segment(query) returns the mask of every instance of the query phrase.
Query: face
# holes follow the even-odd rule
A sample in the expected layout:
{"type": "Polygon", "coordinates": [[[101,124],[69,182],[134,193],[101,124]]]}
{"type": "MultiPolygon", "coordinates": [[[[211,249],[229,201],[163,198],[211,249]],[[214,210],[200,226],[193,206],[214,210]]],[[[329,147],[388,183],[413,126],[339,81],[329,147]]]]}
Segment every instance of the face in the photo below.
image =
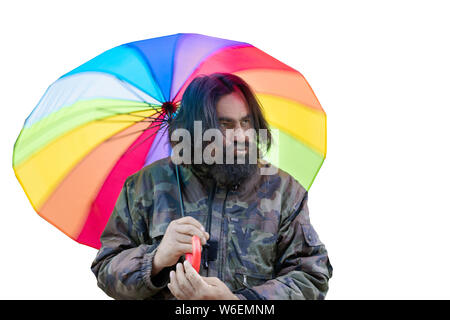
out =
{"type": "MultiPolygon", "coordinates": [[[[251,148],[255,146],[252,143],[257,140],[250,129],[254,127],[252,121],[249,108],[244,97],[241,92],[234,92],[220,98],[216,106],[216,111],[219,124],[223,135],[224,143],[224,155],[234,154],[234,158],[233,163],[229,163],[227,158],[224,163],[215,163],[210,165],[202,164],[199,166],[205,169],[212,178],[221,185],[234,186],[254,175],[258,166],[250,161],[251,148]]],[[[213,150],[212,155],[215,155],[213,150]]]]}
{"type": "Polygon", "coordinates": [[[224,135],[224,143],[225,147],[234,149],[234,153],[235,157],[244,155],[248,153],[248,145],[253,141],[253,137],[249,133],[248,129],[253,128],[252,120],[249,108],[244,97],[241,92],[233,92],[222,97],[221,97],[217,103],[217,115],[220,127],[224,135]]]}

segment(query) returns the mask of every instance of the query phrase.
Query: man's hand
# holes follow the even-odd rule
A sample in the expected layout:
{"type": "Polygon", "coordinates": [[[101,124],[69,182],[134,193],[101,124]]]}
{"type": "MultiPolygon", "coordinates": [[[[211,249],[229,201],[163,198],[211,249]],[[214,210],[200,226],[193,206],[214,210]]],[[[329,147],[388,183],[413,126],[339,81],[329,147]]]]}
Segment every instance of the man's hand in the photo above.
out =
{"type": "Polygon", "coordinates": [[[192,253],[192,236],[197,235],[200,239],[203,246],[209,238],[209,235],[199,221],[192,217],[188,216],[175,220],[171,221],[166,230],[162,240],[158,247],[153,261],[152,276],[156,275],[161,270],[165,267],[169,267],[173,265],[178,261],[180,257],[186,253],[192,253]]]}
{"type": "Polygon", "coordinates": [[[188,261],[184,261],[184,266],[179,262],[176,267],[176,272],[171,271],[170,276],[170,281],[168,287],[172,294],[179,300],[239,300],[222,281],[215,277],[203,277],[198,274],[188,261]]]}

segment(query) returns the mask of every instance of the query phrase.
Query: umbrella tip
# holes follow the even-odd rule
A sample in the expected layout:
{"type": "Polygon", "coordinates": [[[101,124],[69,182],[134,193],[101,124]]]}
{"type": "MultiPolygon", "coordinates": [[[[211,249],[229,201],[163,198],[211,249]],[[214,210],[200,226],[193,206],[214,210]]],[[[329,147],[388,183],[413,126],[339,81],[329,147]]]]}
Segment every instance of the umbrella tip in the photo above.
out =
{"type": "Polygon", "coordinates": [[[176,109],[176,105],[172,102],[164,102],[162,105],[162,110],[167,114],[170,116],[174,113],[176,109]]]}

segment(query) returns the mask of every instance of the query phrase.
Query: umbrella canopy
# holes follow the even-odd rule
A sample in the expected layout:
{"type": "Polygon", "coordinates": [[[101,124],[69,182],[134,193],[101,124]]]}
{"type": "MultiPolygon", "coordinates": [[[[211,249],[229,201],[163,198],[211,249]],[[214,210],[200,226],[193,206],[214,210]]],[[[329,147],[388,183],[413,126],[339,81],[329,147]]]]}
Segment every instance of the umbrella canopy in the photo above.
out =
{"type": "Polygon", "coordinates": [[[182,33],[128,43],[112,48],[64,75],[50,85],[38,104],[27,118],[14,146],[13,167],[17,177],[36,212],[74,240],[95,248],[100,248],[100,237],[126,178],[154,161],[170,155],[171,150],[166,128],[168,114],[173,111],[164,106],[179,103],[187,86],[198,75],[219,72],[232,73],[241,77],[251,86],[263,108],[264,113],[271,129],[277,129],[275,146],[266,158],[275,165],[292,174],[308,191],[326,156],[326,115],[308,83],[300,73],[250,44],[197,34],[182,33]]]}

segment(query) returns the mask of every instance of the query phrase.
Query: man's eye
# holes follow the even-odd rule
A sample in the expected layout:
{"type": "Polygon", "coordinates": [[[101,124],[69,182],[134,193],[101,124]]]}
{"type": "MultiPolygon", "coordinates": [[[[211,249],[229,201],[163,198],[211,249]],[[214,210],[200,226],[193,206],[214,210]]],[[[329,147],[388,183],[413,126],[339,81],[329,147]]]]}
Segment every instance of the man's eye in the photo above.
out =
{"type": "Polygon", "coordinates": [[[241,123],[241,125],[246,127],[250,125],[250,120],[242,120],[241,123]]]}
{"type": "Polygon", "coordinates": [[[228,122],[221,122],[221,126],[225,128],[232,128],[232,123],[228,122]]]}

